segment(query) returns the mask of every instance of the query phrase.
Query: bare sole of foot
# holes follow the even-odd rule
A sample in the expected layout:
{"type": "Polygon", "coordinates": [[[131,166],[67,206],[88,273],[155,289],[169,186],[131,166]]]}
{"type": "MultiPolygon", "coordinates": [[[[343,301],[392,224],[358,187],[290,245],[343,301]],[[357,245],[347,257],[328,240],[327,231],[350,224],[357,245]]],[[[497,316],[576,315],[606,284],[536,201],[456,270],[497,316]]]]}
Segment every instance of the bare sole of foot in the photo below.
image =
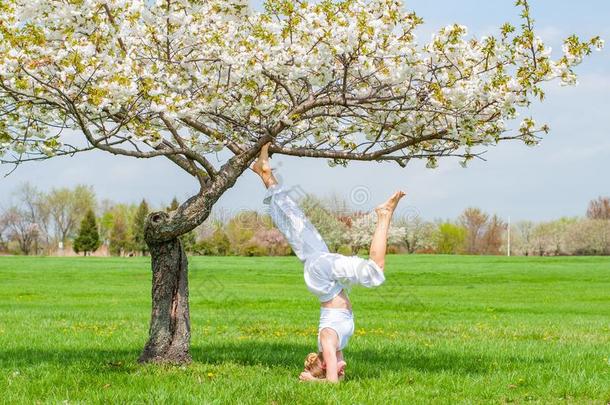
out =
{"type": "Polygon", "coordinates": [[[375,208],[375,210],[378,215],[383,214],[392,214],[396,208],[399,202],[406,194],[402,191],[397,191],[385,202],[375,208]]]}

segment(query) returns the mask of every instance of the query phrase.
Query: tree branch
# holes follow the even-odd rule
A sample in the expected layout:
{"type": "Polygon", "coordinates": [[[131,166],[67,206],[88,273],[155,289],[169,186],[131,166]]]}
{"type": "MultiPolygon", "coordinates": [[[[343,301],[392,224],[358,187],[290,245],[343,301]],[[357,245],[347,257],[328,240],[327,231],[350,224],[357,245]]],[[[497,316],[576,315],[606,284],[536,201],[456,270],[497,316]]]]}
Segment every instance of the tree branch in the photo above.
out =
{"type": "Polygon", "coordinates": [[[213,180],[217,174],[215,169],[213,166],[205,157],[198,154],[187,148],[182,138],[179,134],[176,128],[173,124],[164,114],[160,114],[161,119],[176,141],[183,150],[189,151],[189,153],[185,154],[186,158],[190,161],[193,169],[197,174],[198,179],[199,179],[201,183],[204,179],[201,175],[200,170],[197,169],[194,163],[194,161],[198,162],[204,168],[211,180],[213,180]]]}
{"type": "Polygon", "coordinates": [[[272,153],[302,157],[323,158],[368,161],[377,160],[392,153],[405,148],[416,145],[423,142],[442,139],[447,133],[446,129],[433,134],[410,139],[390,147],[383,148],[369,153],[349,151],[340,151],[327,149],[323,150],[318,150],[306,148],[278,146],[273,144],[269,150],[272,153]]]}
{"type": "Polygon", "coordinates": [[[244,149],[244,145],[240,145],[233,141],[227,139],[225,135],[209,127],[195,119],[187,117],[180,119],[184,124],[206,135],[211,138],[220,142],[224,141],[228,149],[236,155],[242,153],[244,149]]]}

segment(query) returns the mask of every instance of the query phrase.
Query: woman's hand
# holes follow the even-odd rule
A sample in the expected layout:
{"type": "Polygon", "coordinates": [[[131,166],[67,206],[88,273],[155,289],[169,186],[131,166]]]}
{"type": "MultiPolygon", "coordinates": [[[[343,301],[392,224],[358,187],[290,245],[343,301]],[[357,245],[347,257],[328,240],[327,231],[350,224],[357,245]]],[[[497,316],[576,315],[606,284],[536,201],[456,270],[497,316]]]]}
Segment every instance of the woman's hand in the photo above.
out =
{"type": "Polygon", "coordinates": [[[303,371],[299,376],[299,379],[302,381],[313,381],[318,380],[318,379],[311,375],[311,373],[307,371],[303,371]]]}
{"type": "Polygon", "coordinates": [[[345,376],[345,369],[347,364],[345,361],[341,360],[339,360],[337,364],[338,368],[338,375],[339,379],[343,379],[345,376]]]}

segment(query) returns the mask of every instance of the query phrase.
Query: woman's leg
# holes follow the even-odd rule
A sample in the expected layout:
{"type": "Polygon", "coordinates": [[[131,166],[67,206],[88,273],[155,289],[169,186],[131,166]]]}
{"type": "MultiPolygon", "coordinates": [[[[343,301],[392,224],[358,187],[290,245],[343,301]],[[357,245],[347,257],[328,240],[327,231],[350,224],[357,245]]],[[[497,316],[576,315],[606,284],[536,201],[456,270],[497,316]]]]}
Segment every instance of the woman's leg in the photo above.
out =
{"type": "Polygon", "coordinates": [[[388,234],[392,216],[397,205],[401,198],[406,194],[400,190],[391,196],[390,199],[375,209],[377,216],[377,223],[371,243],[369,256],[379,267],[384,268],[388,234]]]}
{"type": "Polygon", "coordinates": [[[252,168],[261,178],[266,187],[269,189],[275,186],[277,187],[271,190],[269,200],[271,217],[275,225],[285,237],[295,253],[301,261],[305,262],[308,258],[319,254],[328,252],[328,248],[320,235],[316,229],[307,218],[298,205],[290,196],[289,192],[280,188],[277,181],[273,175],[269,162],[268,153],[269,143],[262,148],[259,158],[254,164],[252,168]]]}

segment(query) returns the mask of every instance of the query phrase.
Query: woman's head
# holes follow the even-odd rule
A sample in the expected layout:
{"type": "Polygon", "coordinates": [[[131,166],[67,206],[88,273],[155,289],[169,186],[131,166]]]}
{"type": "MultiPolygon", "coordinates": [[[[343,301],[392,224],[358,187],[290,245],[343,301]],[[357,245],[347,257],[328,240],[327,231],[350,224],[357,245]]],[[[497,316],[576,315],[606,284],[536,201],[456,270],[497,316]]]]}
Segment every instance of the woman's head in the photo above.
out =
{"type": "Polygon", "coordinates": [[[304,364],[306,372],[307,370],[314,378],[324,378],[326,371],[324,365],[322,353],[311,353],[307,355],[304,364]]]}

